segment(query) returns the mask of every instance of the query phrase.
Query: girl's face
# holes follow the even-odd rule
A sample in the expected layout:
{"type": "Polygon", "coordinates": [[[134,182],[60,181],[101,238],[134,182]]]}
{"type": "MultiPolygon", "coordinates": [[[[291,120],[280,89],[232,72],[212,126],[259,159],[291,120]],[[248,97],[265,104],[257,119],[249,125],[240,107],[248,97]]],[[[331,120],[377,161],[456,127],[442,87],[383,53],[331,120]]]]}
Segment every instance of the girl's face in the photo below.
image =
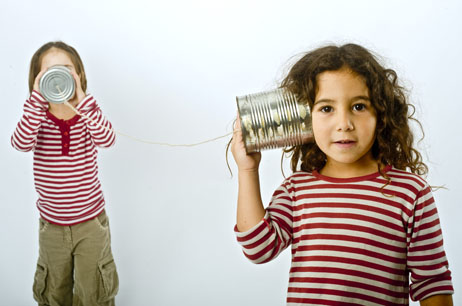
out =
{"type": "Polygon", "coordinates": [[[327,161],[321,172],[324,175],[335,177],[349,177],[365,175],[377,171],[377,164],[372,155],[371,149],[375,140],[375,133],[377,120],[375,111],[370,101],[368,88],[363,78],[350,70],[343,68],[336,71],[326,71],[317,75],[317,91],[312,111],[312,123],[315,140],[320,150],[326,154],[327,161]]]}
{"type": "Polygon", "coordinates": [[[41,67],[40,71],[46,70],[51,67],[54,66],[58,65],[65,66],[70,69],[70,70],[75,72],[75,67],[72,61],[67,52],[64,51],[60,49],[54,48],[50,48],[43,56],[41,62],[41,67]]]}

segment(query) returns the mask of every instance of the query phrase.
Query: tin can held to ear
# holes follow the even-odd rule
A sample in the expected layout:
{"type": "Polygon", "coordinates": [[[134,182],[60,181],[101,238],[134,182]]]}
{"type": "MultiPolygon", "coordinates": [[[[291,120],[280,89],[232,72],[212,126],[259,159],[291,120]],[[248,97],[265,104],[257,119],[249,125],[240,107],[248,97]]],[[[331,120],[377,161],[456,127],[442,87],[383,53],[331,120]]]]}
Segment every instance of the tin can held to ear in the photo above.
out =
{"type": "Polygon", "coordinates": [[[280,148],[299,145],[313,141],[313,135],[311,123],[310,109],[308,105],[298,102],[294,94],[282,88],[274,90],[242,96],[236,97],[243,138],[247,154],[260,151],[266,149],[280,148]]]}
{"type": "Polygon", "coordinates": [[[73,97],[75,90],[75,83],[74,79],[68,67],[58,65],[50,67],[42,76],[39,82],[39,89],[41,93],[48,102],[56,104],[61,104],[73,97]]]}

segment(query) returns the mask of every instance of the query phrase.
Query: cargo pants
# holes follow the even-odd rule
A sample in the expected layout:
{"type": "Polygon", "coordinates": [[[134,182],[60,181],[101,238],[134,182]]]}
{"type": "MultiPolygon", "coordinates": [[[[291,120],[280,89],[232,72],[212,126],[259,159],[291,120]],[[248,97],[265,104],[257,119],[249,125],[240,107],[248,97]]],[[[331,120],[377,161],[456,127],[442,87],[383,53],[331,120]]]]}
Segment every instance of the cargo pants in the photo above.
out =
{"type": "Polygon", "coordinates": [[[63,226],[52,224],[40,218],[39,241],[39,257],[33,285],[34,298],[40,306],[114,306],[114,298],[118,291],[118,276],[111,249],[111,241],[108,218],[104,210],[99,216],[85,222],[70,226],[63,226]]]}

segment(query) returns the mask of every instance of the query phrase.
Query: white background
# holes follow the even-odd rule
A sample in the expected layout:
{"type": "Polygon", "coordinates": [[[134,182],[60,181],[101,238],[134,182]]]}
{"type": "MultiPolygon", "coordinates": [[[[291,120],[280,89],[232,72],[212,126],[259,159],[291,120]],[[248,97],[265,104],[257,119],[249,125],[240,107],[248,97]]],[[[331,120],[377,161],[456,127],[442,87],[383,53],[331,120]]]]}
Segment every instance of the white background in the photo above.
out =
{"type": "MultiPolygon", "coordinates": [[[[3,0],[0,9],[0,91],[3,118],[0,122],[0,198],[1,208],[0,237],[0,305],[34,305],[31,289],[38,251],[38,217],[32,171],[32,154],[16,152],[10,145],[10,137],[22,113],[22,106],[28,95],[27,78],[30,58],[41,45],[52,40],[62,40],[74,46],[83,58],[88,78],[88,87],[116,129],[144,139],[177,143],[193,143],[232,132],[231,124],[236,112],[235,96],[271,89],[277,86],[296,55],[329,42],[337,43],[354,42],[362,44],[383,56],[386,64],[397,71],[417,107],[417,116],[424,125],[426,139],[419,145],[430,168],[427,180],[433,185],[444,185],[448,188],[435,193],[456,292],[454,296],[455,305],[462,304],[462,256],[460,219],[462,215],[462,200],[460,152],[462,148],[460,132],[462,107],[461,81],[462,29],[462,1],[342,1],[211,1],[113,1],[51,1],[3,0]]],[[[111,221],[113,247],[120,278],[118,305],[284,305],[290,262],[289,250],[267,265],[253,265],[244,258],[233,234],[237,191],[236,177],[230,177],[225,161],[226,139],[191,148],[173,148],[144,144],[119,135],[115,148],[99,151],[100,175],[111,221]]],[[[273,191],[283,180],[280,168],[280,150],[264,151],[261,169],[263,199],[267,203],[273,191]]],[[[231,157],[230,162],[235,172],[235,165],[231,157]]]]}

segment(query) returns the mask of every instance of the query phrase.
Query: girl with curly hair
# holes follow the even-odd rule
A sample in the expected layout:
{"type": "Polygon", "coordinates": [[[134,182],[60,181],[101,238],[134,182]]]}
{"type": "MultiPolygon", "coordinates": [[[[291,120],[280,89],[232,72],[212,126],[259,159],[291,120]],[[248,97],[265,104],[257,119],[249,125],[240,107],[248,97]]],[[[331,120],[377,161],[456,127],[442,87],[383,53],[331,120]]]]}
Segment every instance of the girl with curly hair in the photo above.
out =
{"type": "Polygon", "coordinates": [[[259,176],[260,153],[246,154],[238,118],[230,148],[238,167],[239,187],[235,233],[246,257],[255,263],[265,263],[273,259],[290,245],[292,253],[287,305],[408,305],[410,298],[424,305],[452,305],[453,286],[443,245],[443,239],[436,207],[430,186],[421,176],[428,172],[420,154],[414,147],[414,139],[410,124],[413,119],[413,107],[408,101],[394,71],[383,67],[369,50],[355,43],[339,46],[332,45],[312,50],[296,62],[280,86],[295,94],[298,100],[308,104],[310,108],[314,141],[287,149],[292,154],[291,165],[293,172],[275,191],[268,207],[264,208],[260,195],[259,176]]]}

